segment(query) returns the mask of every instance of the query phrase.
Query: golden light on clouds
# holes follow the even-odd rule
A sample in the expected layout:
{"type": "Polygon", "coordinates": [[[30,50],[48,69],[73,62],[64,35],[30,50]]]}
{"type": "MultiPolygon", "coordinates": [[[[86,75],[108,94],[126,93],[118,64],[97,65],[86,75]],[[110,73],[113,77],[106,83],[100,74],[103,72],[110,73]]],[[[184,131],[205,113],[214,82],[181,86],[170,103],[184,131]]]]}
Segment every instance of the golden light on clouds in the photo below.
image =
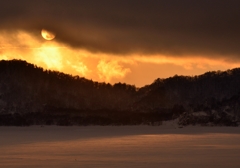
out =
{"type": "Polygon", "coordinates": [[[77,72],[83,76],[87,76],[89,72],[91,72],[83,62],[80,62],[80,61],[75,64],[71,64],[73,63],[69,61],[67,61],[67,64],[73,69],[77,71],[75,72],[77,72]]]}
{"type": "Polygon", "coordinates": [[[121,78],[125,77],[127,73],[131,72],[132,71],[128,68],[125,68],[119,64],[119,61],[113,60],[112,61],[100,60],[98,65],[97,66],[98,72],[100,79],[102,79],[108,82],[110,82],[112,78],[121,78]]]}
{"type": "Polygon", "coordinates": [[[96,81],[113,83],[118,82],[123,82],[136,85],[137,86],[141,86],[152,83],[157,78],[165,78],[176,74],[183,75],[195,75],[214,70],[225,70],[230,68],[239,67],[240,63],[236,62],[234,63],[219,59],[212,59],[205,57],[198,56],[190,57],[179,57],[159,55],[143,55],[139,54],[125,55],[116,55],[104,53],[95,53],[82,49],[73,48],[55,40],[53,41],[43,40],[40,34],[29,33],[24,31],[18,31],[14,32],[2,31],[0,34],[0,58],[5,60],[18,59],[26,60],[27,62],[35,64],[46,69],[55,70],[70,74],[88,78],[96,81]]]}
{"type": "Polygon", "coordinates": [[[53,69],[62,70],[63,66],[61,52],[60,54],[59,48],[53,46],[53,47],[44,46],[44,44],[42,47],[35,51],[35,57],[36,62],[40,62],[44,63],[47,67],[47,69],[53,69]]]}

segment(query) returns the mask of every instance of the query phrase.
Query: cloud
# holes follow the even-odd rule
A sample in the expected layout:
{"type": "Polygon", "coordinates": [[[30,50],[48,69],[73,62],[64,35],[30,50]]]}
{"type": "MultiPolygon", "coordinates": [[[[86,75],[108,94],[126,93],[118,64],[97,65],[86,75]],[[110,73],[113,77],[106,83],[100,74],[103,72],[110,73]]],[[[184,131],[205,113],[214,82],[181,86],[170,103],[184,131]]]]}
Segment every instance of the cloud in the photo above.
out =
{"type": "Polygon", "coordinates": [[[82,76],[86,77],[88,74],[89,72],[90,74],[91,70],[89,70],[87,66],[82,62],[78,62],[74,64],[72,63],[74,62],[67,61],[67,64],[82,76]]]}
{"type": "Polygon", "coordinates": [[[21,59],[42,67],[45,69],[57,70],[62,72],[87,78],[95,81],[112,83],[123,82],[140,86],[151,83],[153,81],[157,78],[169,77],[176,74],[183,75],[194,75],[203,73],[210,70],[224,70],[240,66],[240,62],[229,62],[224,60],[227,58],[215,59],[200,57],[179,57],[156,54],[148,55],[130,54],[126,57],[116,54],[93,52],[86,50],[72,47],[54,40],[50,41],[44,40],[39,32],[38,37],[28,32],[22,31],[16,31],[13,33],[10,31],[0,31],[0,59],[10,60],[11,59],[21,59]]]}
{"type": "Polygon", "coordinates": [[[152,82],[155,78],[162,77],[166,77],[177,74],[191,75],[200,74],[210,70],[224,70],[240,66],[240,48],[238,44],[240,37],[240,13],[239,11],[240,1],[234,0],[203,0],[199,1],[187,0],[133,0],[129,1],[117,0],[46,0],[9,0],[7,1],[0,1],[0,59],[23,59],[48,69],[62,71],[70,74],[83,76],[97,81],[120,82],[128,82],[132,84],[141,85],[152,82]],[[40,32],[43,29],[56,33],[56,38],[52,41],[47,41],[42,38],[40,32]]]}
{"type": "MultiPolygon", "coordinates": [[[[4,33],[0,32],[0,59],[10,60],[11,59],[21,59],[37,65],[47,69],[60,71],[74,75],[78,75],[99,81],[104,81],[111,82],[115,79],[116,80],[120,80],[126,76],[131,70],[122,64],[126,64],[126,60],[121,60],[121,57],[118,57],[118,59],[112,60],[112,56],[105,54],[100,54],[92,53],[88,51],[80,49],[72,48],[64,44],[60,43],[56,41],[43,41],[28,33],[23,31],[19,31],[12,34],[6,31],[4,33]]],[[[131,64],[131,60],[128,60],[128,64],[131,64]]]]}
{"type": "Polygon", "coordinates": [[[127,73],[131,72],[132,71],[128,68],[125,68],[119,64],[119,62],[115,60],[109,61],[104,60],[100,60],[98,65],[97,66],[99,78],[103,80],[108,82],[112,80],[112,78],[118,79],[118,78],[122,79],[121,78],[125,77],[127,73]]]}
{"type": "Polygon", "coordinates": [[[202,56],[212,58],[225,58],[225,60],[230,62],[239,61],[240,50],[238,43],[240,36],[240,13],[239,11],[240,1],[232,0],[203,0],[199,1],[185,0],[180,1],[176,0],[157,0],[137,0],[125,1],[119,0],[115,1],[109,0],[70,0],[53,0],[49,1],[43,0],[23,0],[15,1],[16,0],[0,1],[0,18],[1,22],[0,29],[4,30],[6,29],[14,31],[19,29],[31,32],[35,37],[42,28],[48,29],[57,33],[56,40],[76,48],[85,49],[94,52],[128,55],[134,53],[140,53],[146,55],[158,54],[162,55],[179,57],[192,56],[202,56]]]}

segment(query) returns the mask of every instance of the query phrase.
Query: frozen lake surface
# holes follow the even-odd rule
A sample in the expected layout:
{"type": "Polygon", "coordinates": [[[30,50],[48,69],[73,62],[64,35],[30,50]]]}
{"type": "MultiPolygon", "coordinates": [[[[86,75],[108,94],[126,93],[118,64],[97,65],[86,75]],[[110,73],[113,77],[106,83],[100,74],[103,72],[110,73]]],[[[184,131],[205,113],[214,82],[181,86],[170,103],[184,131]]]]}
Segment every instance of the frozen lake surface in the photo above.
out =
{"type": "Polygon", "coordinates": [[[198,168],[209,167],[213,168],[240,167],[240,127],[186,127],[181,129],[177,128],[157,126],[156,127],[148,126],[99,126],[77,127],[68,127],[46,126],[44,127],[36,126],[30,127],[0,127],[0,167],[7,168],[54,168],[52,167],[64,168],[136,168],[162,167],[167,168],[198,168]]]}

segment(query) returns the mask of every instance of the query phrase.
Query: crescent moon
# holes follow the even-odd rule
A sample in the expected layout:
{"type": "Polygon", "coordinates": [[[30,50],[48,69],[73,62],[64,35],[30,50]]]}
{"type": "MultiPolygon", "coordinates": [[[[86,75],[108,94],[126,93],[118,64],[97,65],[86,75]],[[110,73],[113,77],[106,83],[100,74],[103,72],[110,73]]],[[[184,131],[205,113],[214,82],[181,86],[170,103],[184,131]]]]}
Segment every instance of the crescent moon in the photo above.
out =
{"type": "Polygon", "coordinates": [[[52,32],[45,29],[42,29],[41,33],[42,37],[46,40],[53,40],[55,38],[56,34],[52,32]]]}

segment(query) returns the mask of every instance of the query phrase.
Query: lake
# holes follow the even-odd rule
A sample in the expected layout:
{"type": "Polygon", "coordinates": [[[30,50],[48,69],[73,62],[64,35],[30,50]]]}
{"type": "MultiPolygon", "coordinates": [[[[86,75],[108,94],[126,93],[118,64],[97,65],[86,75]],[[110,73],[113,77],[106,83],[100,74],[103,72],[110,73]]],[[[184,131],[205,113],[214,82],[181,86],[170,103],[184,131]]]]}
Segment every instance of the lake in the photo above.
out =
{"type": "Polygon", "coordinates": [[[185,168],[191,167],[198,168],[209,167],[213,168],[240,167],[240,127],[199,127],[201,126],[180,128],[175,127],[153,126],[103,126],[69,127],[47,126],[43,127],[37,126],[30,127],[0,127],[0,167],[9,168],[51,168],[55,167],[64,168],[77,168],[81,167],[86,168],[128,168],[147,168],[151,167],[178,168],[184,167],[185,168]]]}

